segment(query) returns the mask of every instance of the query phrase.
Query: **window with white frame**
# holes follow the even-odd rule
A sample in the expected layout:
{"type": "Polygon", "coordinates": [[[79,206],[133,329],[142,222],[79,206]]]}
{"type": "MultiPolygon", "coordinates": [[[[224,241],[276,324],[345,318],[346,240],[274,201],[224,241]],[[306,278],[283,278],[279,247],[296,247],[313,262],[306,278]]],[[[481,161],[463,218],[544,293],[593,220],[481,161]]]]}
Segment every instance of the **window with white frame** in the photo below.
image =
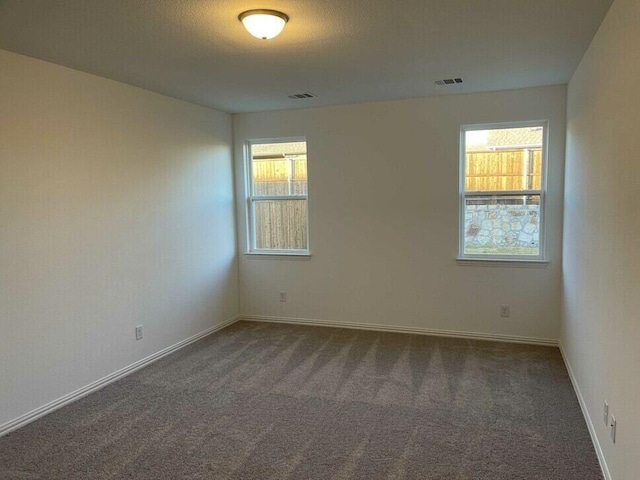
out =
{"type": "Polygon", "coordinates": [[[247,142],[247,193],[248,241],[250,253],[281,254],[309,254],[308,215],[307,150],[306,140],[302,138],[291,139],[251,141],[247,142]]]}
{"type": "Polygon", "coordinates": [[[460,259],[540,260],[544,259],[544,216],[547,122],[518,122],[520,123],[463,126],[461,130],[460,196],[460,259]]]}

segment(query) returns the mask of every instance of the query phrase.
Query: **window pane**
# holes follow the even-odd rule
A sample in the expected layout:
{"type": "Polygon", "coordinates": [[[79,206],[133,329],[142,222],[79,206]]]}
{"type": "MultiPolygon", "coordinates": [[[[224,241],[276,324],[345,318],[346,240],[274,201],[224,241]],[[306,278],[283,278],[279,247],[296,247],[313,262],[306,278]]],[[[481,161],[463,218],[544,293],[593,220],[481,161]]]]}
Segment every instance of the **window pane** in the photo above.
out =
{"type": "Polygon", "coordinates": [[[256,249],[297,250],[308,250],[307,235],[307,200],[255,200],[254,204],[255,226],[255,241],[256,249]]]}
{"type": "Polygon", "coordinates": [[[306,142],[291,142],[286,143],[251,144],[252,163],[252,187],[254,196],[279,195],[307,195],[307,169],[306,142]]]}
{"type": "Polygon", "coordinates": [[[518,196],[474,196],[465,198],[465,217],[464,254],[513,255],[539,255],[540,229],[540,195],[518,196]]]}
{"type": "Polygon", "coordinates": [[[471,191],[537,190],[541,190],[543,126],[465,131],[465,191],[471,191]]]}

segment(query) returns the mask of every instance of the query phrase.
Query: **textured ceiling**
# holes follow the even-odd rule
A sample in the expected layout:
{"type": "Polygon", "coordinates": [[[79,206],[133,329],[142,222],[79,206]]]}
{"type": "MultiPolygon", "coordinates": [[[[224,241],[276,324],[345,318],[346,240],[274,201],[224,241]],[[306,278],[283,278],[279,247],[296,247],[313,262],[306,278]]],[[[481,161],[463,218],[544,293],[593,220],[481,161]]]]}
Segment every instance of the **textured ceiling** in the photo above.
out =
{"type": "Polygon", "coordinates": [[[201,0],[0,0],[0,48],[38,58],[229,112],[248,112],[455,93],[486,91],[567,83],[611,4],[611,0],[201,0]],[[291,18],[280,37],[265,42],[249,35],[237,18],[239,12],[254,8],[270,8],[286,12],[291,18]],[[463,76],[465,83],[453,86],[435,86],[437,79],[463,76]],[[318,97],[293,101],[287,95],[312,91],[318,97]]]}

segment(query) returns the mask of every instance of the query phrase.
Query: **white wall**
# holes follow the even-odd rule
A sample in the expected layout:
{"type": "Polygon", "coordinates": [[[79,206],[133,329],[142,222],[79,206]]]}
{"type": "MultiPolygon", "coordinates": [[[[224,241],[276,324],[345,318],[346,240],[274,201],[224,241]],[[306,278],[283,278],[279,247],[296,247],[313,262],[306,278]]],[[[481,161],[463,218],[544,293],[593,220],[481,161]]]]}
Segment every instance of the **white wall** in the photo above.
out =
{"type": "Polygon", "coordinates": [[[560,312],[562,197],[565,136],[566,89],[565,85],[494,93],[435,97],[332,107],[233,115],[239,226],[241,313],[247,315],[285,317],[484,333],[489,334],[556,339],[560,312]],[[547,119],[550,123],[547,253],[550,264],[543,268],[456,265],[458,238],[458,185],[459,133],[461,124],[547,119]],[[286,136],[306,136],[308,142],[311,260],[290,260],[258,258],[242,254],[246,249],[246,228],[242,152],[244,140],[286,136]],[[511,319],[500,318],[499,304],[511,305],[511,319]],[[288,303],[279,302],[278,291],[288,292],[288,303]]]}
{"type": "Polygon", "coordinates": [[[0,297],[0,425],[151,354],[235,316],[238,308],[230,116],[126,85],[0,50],[0,297]],[[134,326],[144,324],[144,340],[135,342],[134,326]]]}
{"type": "Polygon", "coordinates": [[[640,4],[637,0],[616,0],[569,85],[564,241],[562,344],[587,408],[612,477],[621,480],[637,479],[640,471],[640,253],[640,220],[638,196],[640,192],[640,135],[638,130],[640,114],[640,92],[637,87],[640,75],[640,4]],[[617,441],[615,445],[610,440],[602,415],[605,397],[618,422],[617,441]]]}

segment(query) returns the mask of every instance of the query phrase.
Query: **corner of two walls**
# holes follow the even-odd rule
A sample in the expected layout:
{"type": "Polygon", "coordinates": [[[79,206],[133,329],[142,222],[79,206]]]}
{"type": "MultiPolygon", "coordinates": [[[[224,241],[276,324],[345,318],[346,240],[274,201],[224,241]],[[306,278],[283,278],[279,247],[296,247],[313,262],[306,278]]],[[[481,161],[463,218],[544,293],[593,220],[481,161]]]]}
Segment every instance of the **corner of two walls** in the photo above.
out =
{"type": "Polygon", "coordinates": [[[1,403],[0,424],[239,314],[267,317],[320,320],[373,326],[445,331],[538,340],[555,341],[559,309],[563,170],[566,87],[558,86],[481,94],[435,97],[267,113],[229,115],[44,62],[0,50],[4,74],[1,80],[4,120],[2,150],[2,263],[2,390],[12,393],[1,403]],[[458,193],[458,137],[461,124],[533,120],[550,120],[546,243],[549,264],[543,268],[475,267],[457,265],[458,193]],[[244,255],[246,230],[242,149],[245,139],[305,135],[309,144],[311,259],[307,261],[250,258],[244,255]],[[133,331],[138,324],[144,324],[144,340],[136,343],[133,331]],[[499,315],[499,304],[511,305],[510,319],[499,315]],[[288,291],[288,303],[278,302],[279,291],[288,291]],[[232,157],[235,161],[235,220],[232,157]]]}
{"type": "Polygon", "coordinates": [[[0,50],[0,121],[0,239],[0,356],[1,424],[240,313],[248,315],[469,332],[561,341],[607,474],[616,479],[632,479],[640,469],[640,384],[635,380],[640,359],[638,319],[640,264],[636,250],[640,227],[637,211],[640,96],[635,81],[640,77],[639,42],[640,4],[634,0],[616,0],[568,88],[561,86],[231,116],[115,82],[0,50]],[[543,268],[469,267],[456,264],[458,219],[458,137],[460,124],[549,119],[550,131],[546,240],[549,265],[543,268]],[[309,144],[311,259],[307,261],[244,257],[246,230],[242,149],[247,138],[306,136],[309,144]],[[605,397],[618,420],[618,439],[614,445],[600,417],[605,397]],[[511,304],[511,319],[499,318],[499,304],[511,304]],[[144,324],[144,340],[136,342],[133,333],[135,325],[144,324]],[[563,184],[566,132],[567,136],[563,242],[563,184]],[[278,302],[279,291],[288,291],[288,303],[278,302]],[[235,216],[232,160],[235,164],[235,216]]]}
{"type": "Polygon", "coordinates": [[[239,252],[241,314],[249,317],[340,324],[364,324],[370,327],[477,334],[487,337],[557,342],[560,307],[561,252],[566,100],[566,85],[488,93],[421,98],[340,106],[233,115],[239,252]],[[458,188],[459,134],[461,125],[548,119],[550,128],[549,143],[546,246],[549,264],[540,269],[497,266],[464,266],[456,263],[458,236],[458,188]],[[310,238],[312,256],[309,260],[261,258],[242,254],[246,251],[246,217],[243,146],[247,139],[306,136],[308,145],[310,238]],[[500,304],[511,306],[511,318],[500,318],[500,304]],[[279,291],[287,291],[287,303],[279,302],[279,291]]]}
{"type": "Polygon", "coordinates": [[[567,140],[564,230],[564,252],[561,342],[566,360],[571,369],[591,433],[607,477],[622,480],[637,479],[640,467],[640,383],[637,378],[640,365],[640,294],[640,257],[637,252],[640,235],[640,216],[638,212],[640,136],[638,132],[640,60],[637,47],[640,43],[640,3],[636,0],[615,0],[569,85],[568,92],[567,140]],[[617,421],[616,442],[610,438],[610,431],[603,418],[604,400],[617,421]]]}

